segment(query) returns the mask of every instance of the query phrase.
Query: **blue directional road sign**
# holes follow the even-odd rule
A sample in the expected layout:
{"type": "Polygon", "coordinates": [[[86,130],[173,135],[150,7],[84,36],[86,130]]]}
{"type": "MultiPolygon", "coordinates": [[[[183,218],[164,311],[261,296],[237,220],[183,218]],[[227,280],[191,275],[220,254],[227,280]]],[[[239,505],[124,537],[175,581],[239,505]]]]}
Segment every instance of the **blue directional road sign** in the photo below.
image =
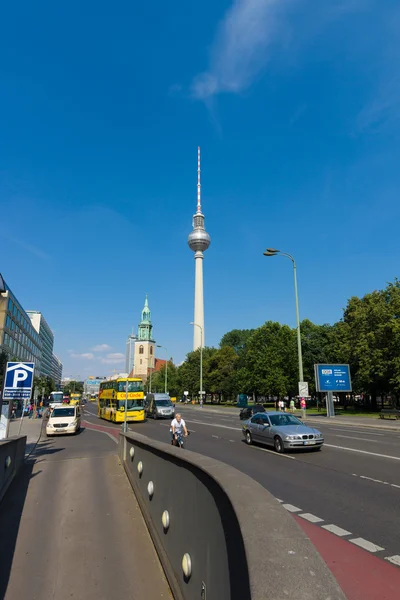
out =
{"type": "Polygon", "coordinates": [[[33,383],[34,367],[34,363],[32,362],[27,363],[17,362],[8,362],[7,365],[5,380],[3,395],[3,400],[25,400],[31,397],[33,383]]]}
{"type": "Polygon", "coordinates": [[[314,364],[315,371],[316,389],[320,392],[352,392],[349,364],[314,364]]]}

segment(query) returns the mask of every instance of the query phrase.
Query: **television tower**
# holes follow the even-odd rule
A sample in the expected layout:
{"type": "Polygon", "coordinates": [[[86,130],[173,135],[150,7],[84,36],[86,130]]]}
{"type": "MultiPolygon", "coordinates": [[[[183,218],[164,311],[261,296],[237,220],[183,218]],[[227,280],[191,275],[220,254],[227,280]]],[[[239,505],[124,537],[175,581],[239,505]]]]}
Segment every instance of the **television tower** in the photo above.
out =
{"type": "Polygon", "coordinates": [[[188,244],[191,250],[195,252],[195,285],[194,308],[194,326],[193,351],[204,346],[204,303],[203,280],[203,252],[208,249],[210,242],[210,235],[205,231],[204,218],[201,209],[201,195],[200,172],[200,147],[198,147],[197,192],[197,209],[192,222],[193,229],[188,238],[188,244]]]}

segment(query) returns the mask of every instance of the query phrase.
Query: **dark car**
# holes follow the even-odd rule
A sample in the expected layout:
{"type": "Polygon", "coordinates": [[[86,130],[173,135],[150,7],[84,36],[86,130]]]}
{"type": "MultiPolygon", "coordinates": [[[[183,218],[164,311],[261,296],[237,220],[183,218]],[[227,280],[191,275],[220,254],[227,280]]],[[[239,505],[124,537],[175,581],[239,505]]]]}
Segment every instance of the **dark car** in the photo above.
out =
{"type": "Polygon", "coordinates": [[[239,414],[240,421],[241,420],[246,420],[250,418],[254,415],[258,413],[266,412],[266,410],[262,404],[254,404],[256,405],[249,406],[242,408],[239,414]]]}

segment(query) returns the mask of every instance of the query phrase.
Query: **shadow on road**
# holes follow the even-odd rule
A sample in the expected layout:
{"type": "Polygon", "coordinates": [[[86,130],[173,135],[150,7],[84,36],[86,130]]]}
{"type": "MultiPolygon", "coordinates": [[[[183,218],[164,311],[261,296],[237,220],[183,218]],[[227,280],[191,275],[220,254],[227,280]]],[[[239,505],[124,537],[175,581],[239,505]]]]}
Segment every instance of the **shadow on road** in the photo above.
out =
{"type": "Polygon", "coordinates": [[[19,528],[30,479],[38,474],[41,471],[32,474],[35,462],[34,460],[28,460],[23,466],[19,474],[12,483],[5,496],[0,504],[0,598],[4,598],[7,588],[12,565],[19,528]]]}

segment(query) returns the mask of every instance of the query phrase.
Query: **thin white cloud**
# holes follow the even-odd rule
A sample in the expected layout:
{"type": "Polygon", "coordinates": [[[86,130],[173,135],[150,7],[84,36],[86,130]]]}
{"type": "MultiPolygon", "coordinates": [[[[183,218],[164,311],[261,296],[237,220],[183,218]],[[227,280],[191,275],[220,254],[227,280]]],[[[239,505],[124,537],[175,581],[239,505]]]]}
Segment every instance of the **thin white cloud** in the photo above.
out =
{"type": "Polygon", "coordinates": [[[104,364],[119,364],[124,362],[125,358],[124,354],[120,353],[108,353],[104,359],[104,357],[100,358],[100,362],[104,364]]]}
{"type": "Polygon", "coordinates": [[[277,38],[281,27],[279,12],[292,0],[235,0],[228,10],[219,26],[212,46],[208,70],[196,76],[192,84],[192,95],[198,99],[205,100],[224,92],[238,93],[248,88],[264,68],[269,58],[268,48],[277,38]]]}
{"type": "Polygon", "coordinates": [[[107,344],[101,344],[94,346],[91,350],[94,352],[105,352],[109,350],[111,350],[111,346],[110,346],[107,344]]]}
{"type": "Polygon", "coordinates": [[[4,237],[5,237],[10,241],[18,245],[32,254],[42,259],[46,260],[50,260],[50,256],[40,249],[35,246],[30,244],[23,240],[13,237],[6,233],[3,233],[4,237]]]}
{"type": "Polygon", "coordinates": [[[72,358],[88,360],[93,360],[94,358],[94,354],[92,353],[71,353],[71,355],[70,355],[72,358]]]}

